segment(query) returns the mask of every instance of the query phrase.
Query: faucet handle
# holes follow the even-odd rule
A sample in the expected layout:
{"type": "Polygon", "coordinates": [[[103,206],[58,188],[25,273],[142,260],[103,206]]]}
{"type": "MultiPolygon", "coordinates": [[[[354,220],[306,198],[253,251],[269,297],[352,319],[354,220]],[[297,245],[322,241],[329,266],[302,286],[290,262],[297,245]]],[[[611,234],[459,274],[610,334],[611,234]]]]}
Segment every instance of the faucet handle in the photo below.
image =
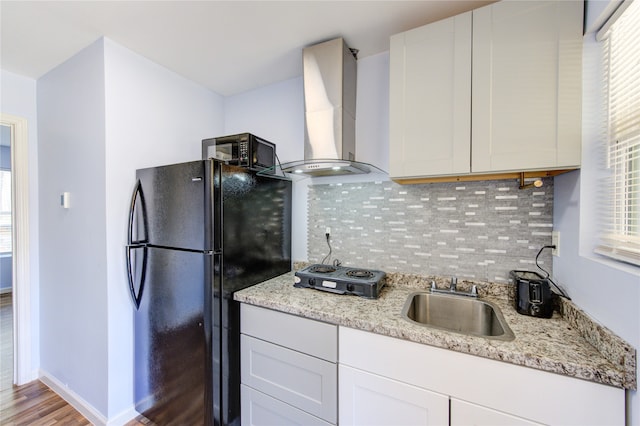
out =
{"type": "Polygon", "coordinates": [[[432,280],[430,284],[430,288],[433,290],[437,289],[436,288],[436,285],[434,280],[432,280]]]}
{"type": "Polygon", "coordinates": [[[471,294],[477,296],[478,294],[477,290],[477,286],[476,285],[472,285],[471,292],[471,294]]]}

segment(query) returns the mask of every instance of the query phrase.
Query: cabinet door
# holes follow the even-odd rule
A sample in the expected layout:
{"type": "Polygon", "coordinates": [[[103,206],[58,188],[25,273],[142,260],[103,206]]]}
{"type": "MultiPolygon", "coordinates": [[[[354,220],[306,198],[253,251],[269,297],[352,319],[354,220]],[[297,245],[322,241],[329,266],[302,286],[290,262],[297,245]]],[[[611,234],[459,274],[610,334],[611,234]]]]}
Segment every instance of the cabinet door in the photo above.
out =
{"type": "Polygon", "coordinates": [[[393,36],[390,41],[390,174],[393,178],[470,173],[471,68],[471,12],[463,14],[393,36]]]}
{"type": "Polygon", "coordinates": [[[581,129],[581,66],[583,7],[583,1],[503,1],[473,11],[472,146],[472,173],[577,167],[580,163],[581,129]]]}
{"type": "Polygon", "coordinates": [[[449,419],[449,402],[447,396],[425,390],[415,386],[345,366],[339,365],[339,392],[340,396],[339,419],[339,424],[344,425],[394,426],[411,425],[448,425],[449,419]]]}
{"type": "Polygon", "coordinates": [[[541,424],[485,407],[454,399],[451,399],[451,426],[465,426],[469,425],[480,426],[540,426],[541,424]]]}

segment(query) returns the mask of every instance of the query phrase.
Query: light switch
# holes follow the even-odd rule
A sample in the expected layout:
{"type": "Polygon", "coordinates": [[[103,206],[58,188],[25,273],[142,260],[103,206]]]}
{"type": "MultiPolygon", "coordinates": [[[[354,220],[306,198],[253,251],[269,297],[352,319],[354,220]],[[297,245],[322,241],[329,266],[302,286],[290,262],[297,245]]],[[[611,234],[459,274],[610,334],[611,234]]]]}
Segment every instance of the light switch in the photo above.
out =
{"type": "Polygon", "coordinates": [[[60,197],[60,203],[62,208],[68,209],[70,206],[70,193],[68,192],[64,192],[60,197]]]}

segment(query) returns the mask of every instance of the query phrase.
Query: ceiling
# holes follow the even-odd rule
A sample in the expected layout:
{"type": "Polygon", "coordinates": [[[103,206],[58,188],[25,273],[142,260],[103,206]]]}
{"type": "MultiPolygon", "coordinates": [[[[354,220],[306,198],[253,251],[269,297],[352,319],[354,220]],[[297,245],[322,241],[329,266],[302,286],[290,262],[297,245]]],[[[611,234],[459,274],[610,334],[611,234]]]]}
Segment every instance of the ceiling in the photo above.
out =
{"type": "Polygon", "coordinates": [[[419,1],[75,1],[10,1],[0,0],[0,68],[35,80],[103,36],[163,66],[224,96],[228,96],[302,75],[301,51],[306,45],[342,36],[350,47],[360,50],[359,59],[389,50],[390,35],[491,3],[479,0],[419,1]]]}

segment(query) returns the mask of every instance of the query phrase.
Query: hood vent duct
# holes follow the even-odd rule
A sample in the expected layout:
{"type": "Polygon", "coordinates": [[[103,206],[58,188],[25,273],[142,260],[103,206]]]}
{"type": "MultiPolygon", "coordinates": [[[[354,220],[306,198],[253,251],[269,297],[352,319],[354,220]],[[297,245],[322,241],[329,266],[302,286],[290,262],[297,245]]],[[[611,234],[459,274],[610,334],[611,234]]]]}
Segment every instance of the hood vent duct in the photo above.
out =
{"type": "Polygon", "coordinates": [[[359,174],[368,173],[373,170],[380,172],[375,166],[356,162],[355,143],[356,93],[357,66],[356,61],[357,50],[349,49],[342,38],[338,38],[303,48],[303,69],[305,116],[305,133],[304,160],[282,164],[282,170],[287,173],[304,174],[312,177],[359,174]]]}

